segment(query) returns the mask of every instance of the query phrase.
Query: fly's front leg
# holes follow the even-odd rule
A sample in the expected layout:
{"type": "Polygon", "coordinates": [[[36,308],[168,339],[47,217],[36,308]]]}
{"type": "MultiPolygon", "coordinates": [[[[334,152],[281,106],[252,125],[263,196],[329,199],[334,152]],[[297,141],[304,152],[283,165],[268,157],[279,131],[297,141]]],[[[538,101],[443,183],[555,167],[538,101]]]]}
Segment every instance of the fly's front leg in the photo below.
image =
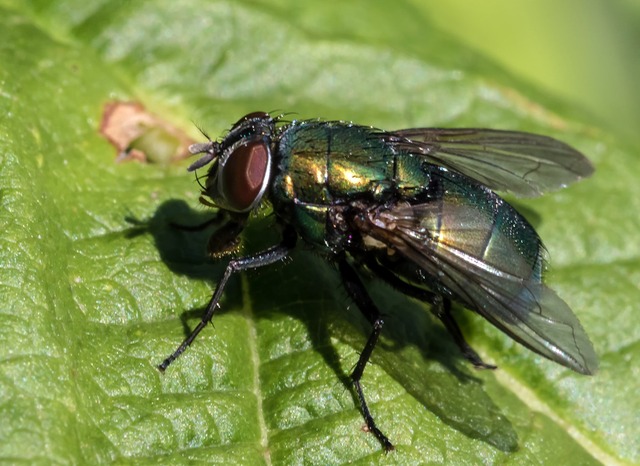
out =
{"type": "Polygon", "coordinates": [[[371,299],[355,270],[347,263],[346,258],[343,257],[339,259],[338,264],[342,280],[347,292],[367,319],[372,324],[373,329],[354,369],[351,375],[352,380],[368,430],[374,434],[386,451],[390,451],[394,449],[393,445],[385,435],[379,430],[369,409],[360,382],[366,365],[369,360],[377,342],[384,323],[380,312],[371,299]]]}
{"type": "Polygon", "coordinates": [[[229,279],[234,273],[266,266],[284,259],[295,246],[297,238],[296,232],[287,227],[283,233],[283,238],[280,244],[272,247],[260,253],[242,258],[232,259],[226,267],[223,277],[218,283],[204,314],[200,322],[178,348],[157,367],[162,372],[190,346],[197,336],[212,318],[219,304],[221,297],[229,279]]]}

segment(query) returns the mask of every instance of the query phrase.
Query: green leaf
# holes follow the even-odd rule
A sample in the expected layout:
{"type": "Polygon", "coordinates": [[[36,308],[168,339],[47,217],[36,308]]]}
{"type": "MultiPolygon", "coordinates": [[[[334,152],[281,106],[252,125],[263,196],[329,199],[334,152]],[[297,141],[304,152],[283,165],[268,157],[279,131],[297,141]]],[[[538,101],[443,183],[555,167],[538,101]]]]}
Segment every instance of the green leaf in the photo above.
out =
{"type": "MultiPolygon", "coordinates": [[[[0,7],[0,214],[3,232],[0,250],[0,461],[27,464],[185,464],[190,463],[289,464],[386,463],[618,464],[640,462],[637,429],[639,372],[632,363],[639,355],[640,328],[635,307],[640,298],[638,159],[634,149],[592,126],[579,112],[515,79],[429,25],[428,19],[402,2],[390,9],[381,2],[196,1],[118,2],[6,1],[0,7]],[[388,314],[382,340],[362,380],[370,408],[398,450],[385,456],[375,438],[362,430],[363,419],[345,381],[371,330],[340,288],[334,268],[302,246],[288,263],[231,279],[219,316],[163,375],[154,367],[172,352],[196,322],[225,266],[205,259],[206,233],[192,234],[169,227],[171,221],[194,225],[208,216],[197,204],[198,187],[181,162],[167,166],[116,162],[117,151],[98,133],[104,105],[115,100],[134,100],[197,138],[192,119],[215,137],[246,112],[258,110],[295,111],[297,118],[343,119],[390,129],[417,126],[473,126],[525,130],[557,137],[585,152],[597,167],[595,177],[551,196],[515,203],[534,221],[553,258],[548,282],[573,308],[590,335],[602,362],[599,374],[584,378],[527,351],[480,319],[458,309],[468,340],[499,370],[481,373],[470,368],[424,306],[383,287],[372,285],[374,298],[388,314]]],[[[276,242],[272,216],[256,220],[247,233],[245,251],[259,250],[276,242]]]]}

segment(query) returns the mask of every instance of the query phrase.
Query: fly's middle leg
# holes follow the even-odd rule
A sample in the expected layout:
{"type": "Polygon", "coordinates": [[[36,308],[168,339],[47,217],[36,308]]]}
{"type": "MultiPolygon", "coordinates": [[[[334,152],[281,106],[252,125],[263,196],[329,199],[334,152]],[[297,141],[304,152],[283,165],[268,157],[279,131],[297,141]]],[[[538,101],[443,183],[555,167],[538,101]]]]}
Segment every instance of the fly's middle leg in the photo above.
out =
{"type": "Polygon", "coordinates": [[[394,449],[393,445],[377,426],[367,404],[362,387],[361,382],[364,370],[376,345],[384,323],[380,312],[371,299],[355,270],[348,264],[347,259],[343,257],[338,260],[339,269],[343,284],[347,292],[367,319],[372,324],[373,329],[354,369],[351,375],[352,380],[368,430],[373,433],[386,451],[390,451],[394,449]]]}

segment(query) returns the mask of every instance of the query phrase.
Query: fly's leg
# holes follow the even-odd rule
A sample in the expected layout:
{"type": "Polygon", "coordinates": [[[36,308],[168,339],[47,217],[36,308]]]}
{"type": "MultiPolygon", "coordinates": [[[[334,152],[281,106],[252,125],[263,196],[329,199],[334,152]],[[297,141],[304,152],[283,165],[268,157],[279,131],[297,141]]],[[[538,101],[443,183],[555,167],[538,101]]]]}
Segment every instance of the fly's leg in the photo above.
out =
{"type": "Polygon", "coordinates": [[[385,266],[374,259],[370,259],[365,261],[366,266],[377,276],[402,293],[419,300],[431,304],[431,311],[443,324],[462,353],[463,356],[477,368],[486,369],[496,369],[496,366],[484,362],[478,354],[467,342],[464,337],[460,328],[451,313],[451,300],[438,294],[412,285],[402,280],[385,266]]]}
{"type": "Polygon", "coordinates": [[[195,327],[191,333],[176,350],[159,365],[158,369],[162,372],[190,346],[191,344],[212,318],[219,304],[220,299],[229,279],[234,273],[266,266],[279,261],[287,257],[289,253],[295,246],[297,238],[295,231],[287,227],[283,234],[283,238],[280,244],[272,247],[260,253],[250,256],[231,260],[227,266],[223,276],[217,285],[214,293],[199,324],[195,327]]]}
{"type": "Polygon", "coordinates": [[[373,329],[354,369],[350,376],[360,403],[360,407],[367,426],[368,430],[374,434],[386,451],[390,451],[394,449],[393,445],[389,440],[378,428],[369,409],[365,399],[361,384],[361,379],[366,365],[369,360],[377,342],[384,323],[380,312],[371,299],[355,270],[349,265],[344,257],[338,261],[339,269],[343,283],[347,292],[367,319],[372,324],[373,329]]]}
{"type": "Polygon", "coordinates": [[[483,369],[495,369],[498,367],[491,364],[485,363],[474,349],[466,341],[460,329],[451,312],[451,300],[440,295],[435,295],[435,302],[433,302],[432,312],[439,318],[459,348],[465,358],[473,364],[476,368],[483,369]]]}

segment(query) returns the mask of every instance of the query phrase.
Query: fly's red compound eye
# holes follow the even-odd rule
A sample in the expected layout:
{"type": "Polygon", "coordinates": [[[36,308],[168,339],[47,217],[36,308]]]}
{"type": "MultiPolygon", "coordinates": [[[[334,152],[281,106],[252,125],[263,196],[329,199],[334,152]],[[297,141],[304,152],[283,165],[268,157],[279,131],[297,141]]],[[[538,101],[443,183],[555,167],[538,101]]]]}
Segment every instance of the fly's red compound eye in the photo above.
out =
{"type": "Polygon", "coordinates": [[[261,139],[248,142],[237,147],[228,157],[220,174],[221,192],[229,208],[238,212],[248,211],[259,202],[266,188],[268,182],[270,169],[270,150],[266,142],[261,139]]]}

